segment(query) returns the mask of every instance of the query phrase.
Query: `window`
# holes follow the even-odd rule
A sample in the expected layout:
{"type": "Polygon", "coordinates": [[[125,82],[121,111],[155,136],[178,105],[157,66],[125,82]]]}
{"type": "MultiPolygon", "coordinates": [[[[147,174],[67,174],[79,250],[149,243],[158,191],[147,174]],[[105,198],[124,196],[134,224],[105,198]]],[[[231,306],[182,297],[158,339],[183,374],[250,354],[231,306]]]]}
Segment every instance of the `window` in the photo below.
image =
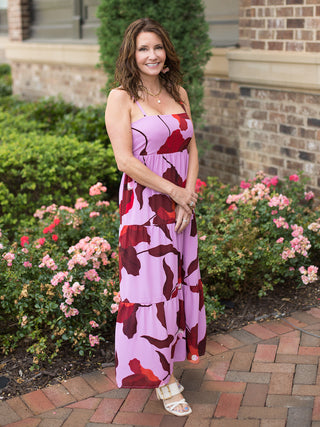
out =
{"type": "Polygon", "coordinates": [[[90,39],[97,40],[96,31],[100,23],[97,17],[96,17],[98,5],[99,5],[99,0],[84,0],[82,6],[82,38],[86,39],[90,39]]]}
{"type": "MultiPolygon", "coordinates": [[[[46,39],[53,40],[71,39],[97,43],[96,31],[99,25],[99,21],[96,16],[97,8],[99,4],[100,0],[32,0],[31,5],[31,36],[33,39],[46,40],[46,39]]],[[[222,47],[233,46],[238,43],[238,26],[239,0],[204,0],[206,18],[209,25],[209,33],[214,47],[222,47]]],[[[1,5],[8,0],[0,0],[0,20],[1,18],[1,5]]]]}
{"type": "Polygon", "coordinates": [[[99,24],[96,14],[96,10],[100,0],[33,0],[31,12],[31,37],[34,39],[40,39],[44,40],[49,39],[78,39],[96,42],[96,30],[99,24]]]}
{"type": "Polygon", "coordinates": [[[8,31],[7,12],[7,0],[0,0],[0,35],[7,35],[8,31]]]}
{"type": "Polygon", "coordinates": [[[204,0],[206,19],[209,25],[209,34],[212,41],[212,45],[215,47],[225,47],[237,45],[239,36],[238,33],[239,0],[204,0]]]}

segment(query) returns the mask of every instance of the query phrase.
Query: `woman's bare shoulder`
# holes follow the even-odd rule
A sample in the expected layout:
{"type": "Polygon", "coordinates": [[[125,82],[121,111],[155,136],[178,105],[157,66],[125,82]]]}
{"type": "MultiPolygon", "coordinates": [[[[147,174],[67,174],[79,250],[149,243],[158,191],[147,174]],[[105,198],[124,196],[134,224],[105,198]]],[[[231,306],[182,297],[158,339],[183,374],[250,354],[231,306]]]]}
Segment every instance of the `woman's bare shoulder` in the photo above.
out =
{"type": "Polygon", "coordinates": [[[132,105],[132,101],[128,93],[124,90],[120,88],[116,88],[111,90],[108,97],[106,108],[106,114],[110,117],[119,116],[119,114],[122,118],[126,117],[130,119],[132,105]]]}
{"type": "Polygon", "coordinates": [[[109,130],[113,127],[117,127],[121,121],[122,126],[128,125],[130,124],[132,100],[126,91],[120,88],[114,88],[109,94],[106,106],[105,113],[105,120],[109,130]]]}
{"type": "Polygon", "coordinates": [[[114,103],[121,103],[121,105],[127,104],[128,106],[131,100],[129,94],[123,89],[120,87],[119,87],[111,90],[108,97],[108,104],[109,102],[114,103]]]}
{"type": "Polygon", "coordinates": [[[181,98],[183,102],[186,102],[188,99],[187,91],[181,86],[179,86],[179,93],[181,98]]]}

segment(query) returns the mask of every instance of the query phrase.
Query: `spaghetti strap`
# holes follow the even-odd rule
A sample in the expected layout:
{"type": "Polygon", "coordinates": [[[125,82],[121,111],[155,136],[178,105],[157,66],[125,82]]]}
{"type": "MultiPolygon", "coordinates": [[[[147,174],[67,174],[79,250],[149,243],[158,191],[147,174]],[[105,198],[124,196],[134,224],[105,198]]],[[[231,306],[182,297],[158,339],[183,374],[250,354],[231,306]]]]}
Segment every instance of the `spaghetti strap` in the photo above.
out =
{"type": "Polygon", "coordinates": [[[180,103],[185,112],[187,112],[184,104],[183,101],[180,101],[180,103]]]}
{"type": "Polygon", "coordinates": [[[140,110],[143,114],[144,116],[148,116],[147,115],[142,107],[138,101],[136,101],[136,103],[140,110]]]}

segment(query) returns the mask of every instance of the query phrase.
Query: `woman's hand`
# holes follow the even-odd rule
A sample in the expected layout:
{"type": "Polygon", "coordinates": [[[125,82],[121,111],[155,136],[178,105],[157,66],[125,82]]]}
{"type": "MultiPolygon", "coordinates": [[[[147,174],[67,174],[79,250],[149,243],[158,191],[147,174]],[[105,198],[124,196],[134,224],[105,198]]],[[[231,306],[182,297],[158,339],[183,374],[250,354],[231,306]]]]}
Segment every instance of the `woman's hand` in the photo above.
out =
{"type": "Polygon", "coordinates": [[[170,195],[173,200],[179,205],[183,208],[188,215],[191,215],[196,205],[198,197],[198,194],[194,191],[189,190],[185,188],[177,186],[176,185],[173,191],[170,195]]]}
{"type": "Polygon", "coordinates": [[[176,212],[176,222],[175,231],[178,233],[180,233],[189,225],[191,218],[192,215],[187,212],[179,205],[177,205],[175,210],[176,212]]]}

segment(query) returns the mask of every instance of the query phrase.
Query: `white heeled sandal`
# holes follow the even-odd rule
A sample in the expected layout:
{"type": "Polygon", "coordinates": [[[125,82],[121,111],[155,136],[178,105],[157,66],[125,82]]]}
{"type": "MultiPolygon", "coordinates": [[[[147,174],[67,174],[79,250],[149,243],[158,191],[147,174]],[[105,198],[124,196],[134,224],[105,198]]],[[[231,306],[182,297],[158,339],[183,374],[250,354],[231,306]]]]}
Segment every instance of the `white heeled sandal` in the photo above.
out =
{"type": "Polygon", "coordinates": [[[185,399],[182,399],[176,402],[168,403],[167,403],[164,401],[163,400],[164,407],[166,410],[168,412],[176,416],[187,416],[191,414],[192,412],[192,410],[188,403],[187,403],[185,399]],[[175,410],[179,405],[184,405],[184,409],[189,409],[187,410],[182,412],[175,410]]]}
{"type": "Polygon", "coordinates": [[[181,394],[184,390],[184,386],[183,388],[182,383],[181,385],[177,379],[176,381],[177,385],[180,392],[181,394]]]}
{"type": "Polygon", "coordinates": [[[174,415],[179,416],[186,416],[191,414],[192,410],[188,403],[187,403],[185,399],[180,400],[175,402],[166,402],[166,400],[171,398],[181,393],[184,389],[182,385],[177,381],[175,383],[169,384],[156,388],[156,393],[158,400],[162,400],[164,407],[166,411],[174,415]],[[175,409],[180,405],[185,405],[185,409],[187,408],[188,410],[182,412],[175,409]]]}

